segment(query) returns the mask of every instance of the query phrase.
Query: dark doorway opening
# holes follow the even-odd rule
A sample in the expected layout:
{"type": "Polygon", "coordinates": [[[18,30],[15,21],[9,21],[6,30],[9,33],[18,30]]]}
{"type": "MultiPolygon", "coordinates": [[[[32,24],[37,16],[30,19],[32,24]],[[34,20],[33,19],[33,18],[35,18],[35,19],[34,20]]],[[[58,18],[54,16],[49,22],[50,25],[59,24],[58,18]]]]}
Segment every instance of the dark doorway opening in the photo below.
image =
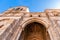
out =
{"type": "Polygon", "coordinates": [[[33,22],[25,26],[24,31],[23,30],[18,40],[50,40],[50,38],[48,32],[46,30],[45,26],[41,24],[36,22],[33,22]]]}

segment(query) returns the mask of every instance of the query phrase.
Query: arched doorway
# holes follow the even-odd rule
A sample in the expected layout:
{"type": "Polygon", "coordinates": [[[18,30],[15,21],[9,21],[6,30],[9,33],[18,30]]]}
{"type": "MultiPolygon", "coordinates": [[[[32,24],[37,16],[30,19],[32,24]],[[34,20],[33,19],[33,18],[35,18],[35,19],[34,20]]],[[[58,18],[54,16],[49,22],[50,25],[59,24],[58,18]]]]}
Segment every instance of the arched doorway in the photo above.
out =
{"type": "Polygon", "coordinates": [[[23,30],[18,40],[50,40],[50,38],[48,32],[46,30],[45,26],[37,22],[33,22],[31,23],[26,25],[24,29],[24,32],[23,30]]]}

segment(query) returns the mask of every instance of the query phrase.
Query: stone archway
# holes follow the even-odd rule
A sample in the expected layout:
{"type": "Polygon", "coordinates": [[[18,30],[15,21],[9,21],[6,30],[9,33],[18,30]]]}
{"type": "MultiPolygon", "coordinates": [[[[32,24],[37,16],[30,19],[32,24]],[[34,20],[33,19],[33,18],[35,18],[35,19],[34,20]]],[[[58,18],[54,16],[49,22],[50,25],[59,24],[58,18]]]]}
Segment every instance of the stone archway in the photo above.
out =
{"type": "Polygon", "coordinates": [[[24,31],[23,30],[18,40],[50,40],[50,38],[48,32],[46,30],[45,26],[37,22],[34,22],[30,23],[25,26],[24,31]]]}

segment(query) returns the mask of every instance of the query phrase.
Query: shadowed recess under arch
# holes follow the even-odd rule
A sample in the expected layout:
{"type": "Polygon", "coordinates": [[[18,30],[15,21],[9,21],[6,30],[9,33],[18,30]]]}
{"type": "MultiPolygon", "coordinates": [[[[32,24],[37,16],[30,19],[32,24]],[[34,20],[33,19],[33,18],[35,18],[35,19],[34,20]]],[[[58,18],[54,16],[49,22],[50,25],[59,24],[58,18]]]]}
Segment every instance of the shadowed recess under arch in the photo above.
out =
{"type": "Polygon", "coordinates": [[[46,30],[45,26],[37,22],[33,22],[25,26],[24,31],[23,30],[18,40],[50,40],[50,38],[48,32],[46,30]]]}

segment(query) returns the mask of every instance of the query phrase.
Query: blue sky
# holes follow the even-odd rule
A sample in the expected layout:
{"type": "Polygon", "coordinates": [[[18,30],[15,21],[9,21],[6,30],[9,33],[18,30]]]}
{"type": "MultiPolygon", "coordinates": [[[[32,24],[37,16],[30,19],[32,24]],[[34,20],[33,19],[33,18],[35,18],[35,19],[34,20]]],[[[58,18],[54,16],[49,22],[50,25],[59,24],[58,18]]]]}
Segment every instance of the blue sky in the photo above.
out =
{"type": "Polygon", "coordinates": [[[60,0],[0,0],[0,13],[5,11],[10,8],[12,8],[18,6],[27,6],[29,8],[30,12],[40,12],[45,10],[46,9],[60,9],[60,0]]]}

